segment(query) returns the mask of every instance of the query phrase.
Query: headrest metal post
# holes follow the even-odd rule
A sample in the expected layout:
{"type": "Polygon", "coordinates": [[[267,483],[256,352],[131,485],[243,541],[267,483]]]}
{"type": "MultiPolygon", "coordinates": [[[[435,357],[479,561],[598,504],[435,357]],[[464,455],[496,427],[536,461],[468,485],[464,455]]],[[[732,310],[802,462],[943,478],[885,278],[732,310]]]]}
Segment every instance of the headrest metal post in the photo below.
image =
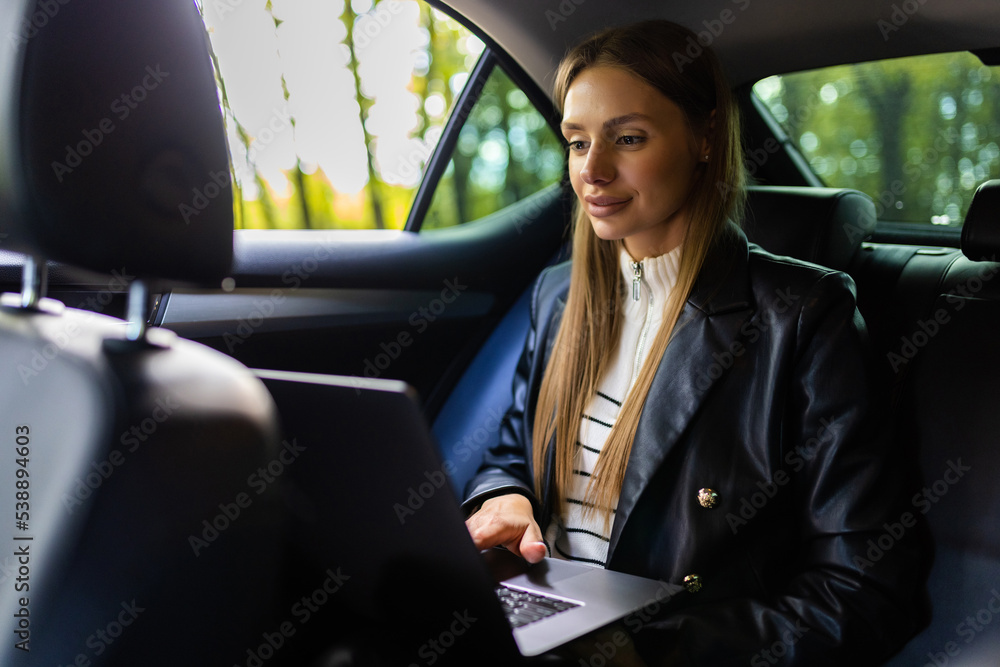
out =
{"type": "Polygon", "coordinates": [[[149,289],[143,280],[135,280],[130,284],[127,305],[127,317],[126,338],[130,341],[139,341],[145,339],[147,328],[147,316],[149,296],[149,289]]]}
{"type": "Polygon", "coordinates": [[[47,266],[45,260],[30,255],[25,258],[23,267],[22,280],[21,307],[25,309],[33,309],[37,307],[40,300],[44,297],[47,290],[47,266]]]}

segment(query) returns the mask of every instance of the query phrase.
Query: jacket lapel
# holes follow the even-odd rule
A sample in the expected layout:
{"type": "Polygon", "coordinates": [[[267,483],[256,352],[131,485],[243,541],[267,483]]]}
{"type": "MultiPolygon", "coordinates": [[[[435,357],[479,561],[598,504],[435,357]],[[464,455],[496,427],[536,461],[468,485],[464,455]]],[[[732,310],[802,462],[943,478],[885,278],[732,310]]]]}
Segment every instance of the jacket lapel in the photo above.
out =
{"type": "Polygon", "coordinates": [[[636,503],[670,450],[675,446],[715,382],[726,373],[712,370],[718,366],[715,355],[722,355],[740,336],[740,330],[753,313],[754,306],[749,284],[747,240],[741,231],[731,225],[730,233],[709,252],[702,270],[682,311],[679,322],[667,347],[647,396],[633,444],[610,539],[608,562],[610,562],[624,527],[636,503]]]}

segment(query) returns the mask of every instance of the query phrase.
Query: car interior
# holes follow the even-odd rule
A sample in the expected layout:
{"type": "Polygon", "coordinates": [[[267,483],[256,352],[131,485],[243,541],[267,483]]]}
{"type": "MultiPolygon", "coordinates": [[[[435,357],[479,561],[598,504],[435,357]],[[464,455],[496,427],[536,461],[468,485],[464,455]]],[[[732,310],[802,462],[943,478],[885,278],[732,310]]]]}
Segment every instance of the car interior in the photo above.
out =
{"type": "MultiPolygon", "coordinates": [[[[935,552],[927,586],[932,609],[929,625],[886,665],[994,665],[1000,652],[1000,497],[993,475],[1000,466],[996,377],[1000,371],[1000,158],[975,173],[958,225],[889,221],[882,192],[865,192],[820,178],[801,144],[753,89],[762,79],[829,67],[952,52],[972,53],[985,70],[1000,76],[1000,4],[991,0],[794,2],[790,0],[548,1],[430,0],[428,4],[477,36],[484,46],[453,102],[399,229],[234,229],[234,191],[226,177],[233,165],[210,39],[201,15],[213,3],[188,0],[7,0],[0,12],[0,196],[0,486],[10,539],[0,553],[1,665],[265,664],[379,665],[379,651],[404,629],[366,626],[335,602],[336,564],[318,565],[314,551],[331,540],[321,512],[334,492],[295,441],[256,370],[404,381],[416,390],[458,499],[498,432],[527,328],[533,281],[546,266],[567,259],[573,192],[560,178],[455,226],[424,228],[454,167],[449,162],[491,76],[502,72],[559,135],[550,93],[555,68],[568,46],[607,25],[666,18],[701,32],[723,62],[740,105],[753,178],[741,224],[749,239],[769,251],[845,271],[853,279],[878,363],[891,382],[891,420],[900,450],[919,463],[924,483],[912,503],[931,525],[935,552]],[[145,99],[122,118],[114,101],[138,84],[145,99]],[[318,620],[301,626],[288,613],[301,600],[318,620]]],[[[343,428],[318,411],[311,428],[327,433],[333,455],[343,428]]],[[[1000,117],[992,116],[977,139],[982,146],[999,141],[1000,117]]],[[[475,647],[479,664],[506,664],[485,645],[475,647]]],[[[873,543],[867,557],[875,562],[891,544],[873,543]]],[[[222,0],[231,11],[242,11],[242,0],[222,0]]]]}

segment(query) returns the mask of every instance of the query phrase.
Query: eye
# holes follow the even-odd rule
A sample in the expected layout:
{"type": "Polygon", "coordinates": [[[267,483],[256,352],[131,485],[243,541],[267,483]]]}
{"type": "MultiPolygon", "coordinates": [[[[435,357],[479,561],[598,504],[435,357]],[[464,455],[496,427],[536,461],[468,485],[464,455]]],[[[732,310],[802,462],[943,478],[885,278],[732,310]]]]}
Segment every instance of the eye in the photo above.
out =
{"type": "Polygon", "coordinates": [[[568,142],[568,146],[570,150],[578,152],[586,149],[586,143],[582,140],[575,140],[568,142]]]}
{"type": "Polygon", "coordinates": [[[632,135],[625,135],[618,138],[618,143],[631,146],[633,145],[637,145],[643,142],[646,139],[643,137],[632,135]]]}

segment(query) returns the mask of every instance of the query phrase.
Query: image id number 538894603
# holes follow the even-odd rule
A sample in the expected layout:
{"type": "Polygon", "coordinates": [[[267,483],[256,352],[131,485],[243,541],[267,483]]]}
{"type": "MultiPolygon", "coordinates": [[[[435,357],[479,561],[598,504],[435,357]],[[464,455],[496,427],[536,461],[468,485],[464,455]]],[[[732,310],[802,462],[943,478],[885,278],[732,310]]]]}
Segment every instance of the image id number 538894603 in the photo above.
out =
{"type": "Polygon", "coordinates": [[[14,503],[14,526],[16,531],[13,538],[13,549],[17,570],[13,583],[17,598],[17,611],[13,614],[16,621],[14,632],[16,638],[15,647],[26,652],[30,650],[30,613],[29,609],[31,542],[33,538],[28,534],[30,517],[30,474],[28,465],[30,460],[31,430],[27,425],[15,426],[14,443],[15,464],[14,469],[15,483],[14,503]]]}

